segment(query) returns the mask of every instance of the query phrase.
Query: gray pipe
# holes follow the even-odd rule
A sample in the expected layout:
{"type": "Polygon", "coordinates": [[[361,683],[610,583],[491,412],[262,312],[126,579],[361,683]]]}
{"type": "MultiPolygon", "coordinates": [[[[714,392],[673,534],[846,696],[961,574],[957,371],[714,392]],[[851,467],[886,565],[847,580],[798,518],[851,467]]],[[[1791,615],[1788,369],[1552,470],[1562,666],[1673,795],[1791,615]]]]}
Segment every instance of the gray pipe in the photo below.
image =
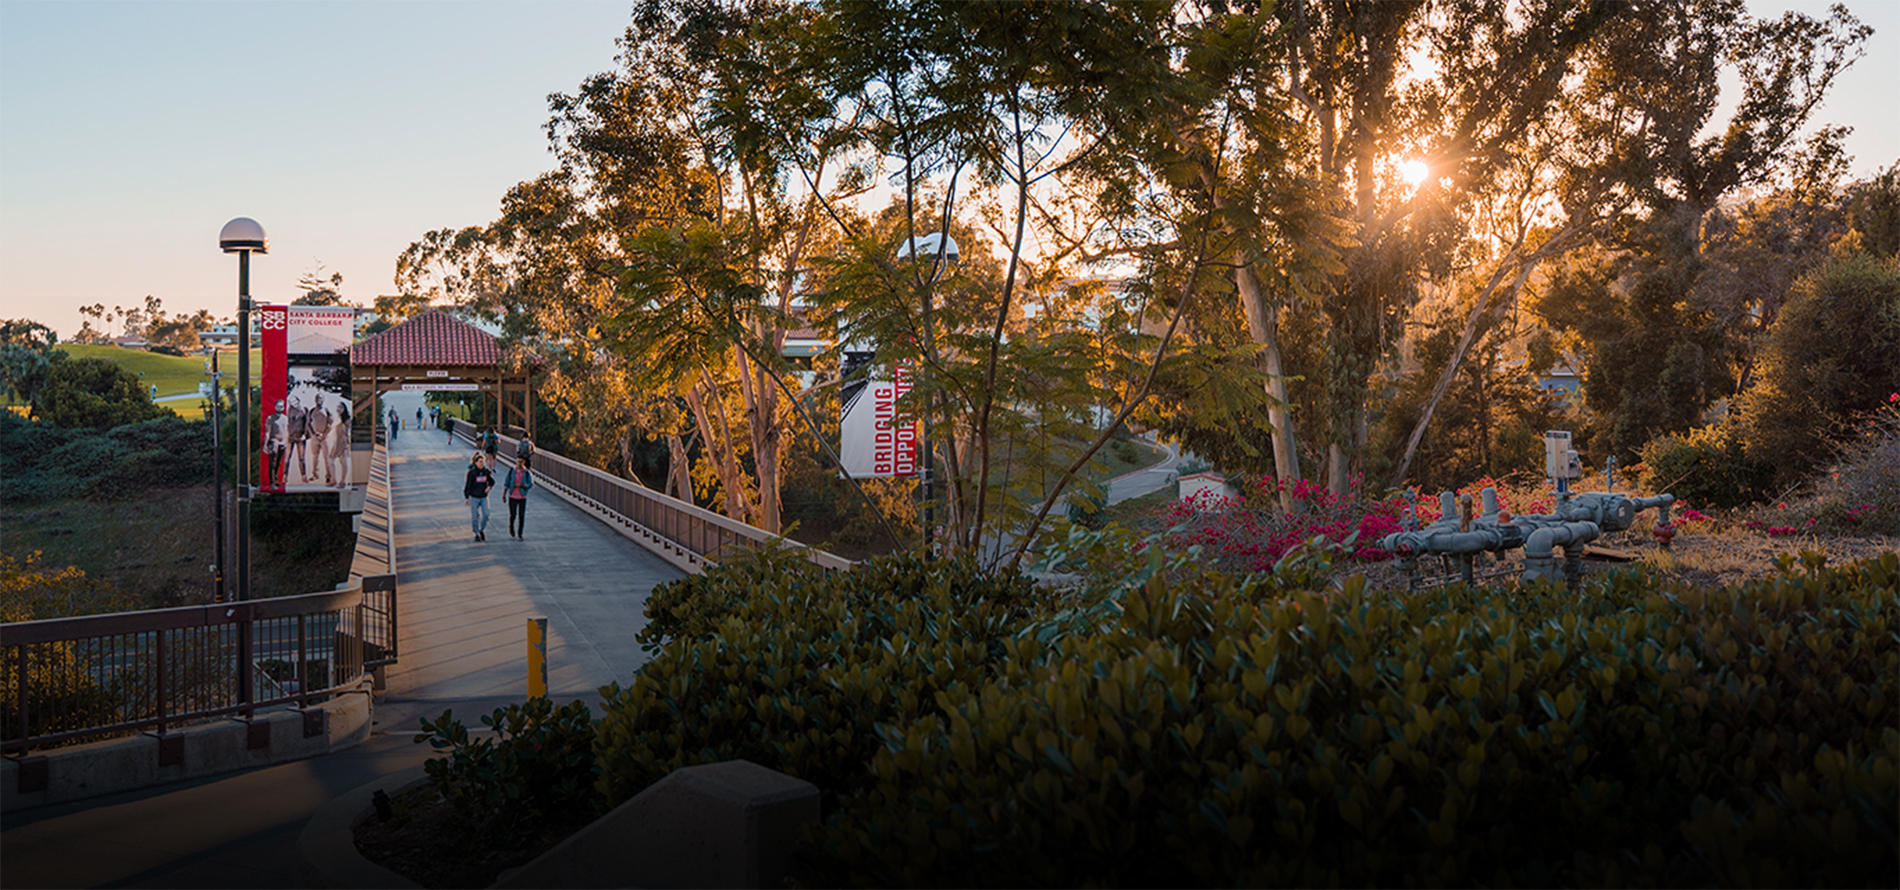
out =
{"type": "Polygon", "coordinates": [[[1563,522],[1557,524],[1542,526],[1532,532],[1525,542],[1525,571],[1521,579],[1527,582],[1540,578],[1554,579],[1558,577],[1556,564],[1553,555],[1553,547],[1562,546],[1568,556],[1573,548],[1598,538],[1600,528],[1593,522],[1563,522]]]}

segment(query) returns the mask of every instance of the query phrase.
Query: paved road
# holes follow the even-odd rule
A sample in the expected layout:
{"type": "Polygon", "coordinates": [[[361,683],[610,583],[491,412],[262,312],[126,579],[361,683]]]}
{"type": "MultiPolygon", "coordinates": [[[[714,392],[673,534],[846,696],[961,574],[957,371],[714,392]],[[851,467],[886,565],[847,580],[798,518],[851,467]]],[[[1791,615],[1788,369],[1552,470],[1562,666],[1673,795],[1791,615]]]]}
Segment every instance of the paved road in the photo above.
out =
{"type": "MultiPolygon", "coordinates": [[[[578,698],[598,706],[594,688],[613,680],[625,681],[645,659],[632,639],[642,626],[645,597],[654,584],[680,576],[677,571],[597,521],[542,492],[532,497],[526,540],[511,540],[498,492],[488,542],[474,543],[460,491],[469,449],[436,431],[400,431],[391,452],[397,538],[401,661],[389,674],[387,697],[376,704],[373,737],[362,746],[324,757],[21,812],[0,813],[0,887],[304,887],[297,837],[310,816],[336,796],[427,759],[431,749],[410,743],[420,718],[451,708],[472,728],[478,715],[526,697],[526,617],[549,617],[550,688],[557,703],[578,698]]],[[[421,397],[397,395],[390,400],[412,423],[421,397]]]]}
{"type": "Polygon", "coordinates": [[[1180,457],[1179,452],[1167,443],[1150,443],[1167,455],[1160,463],[1111,479],[1107,487],[1108,503],[1113,504],[1149,494],[1166,486],[1172,482],[1180,457]]]}

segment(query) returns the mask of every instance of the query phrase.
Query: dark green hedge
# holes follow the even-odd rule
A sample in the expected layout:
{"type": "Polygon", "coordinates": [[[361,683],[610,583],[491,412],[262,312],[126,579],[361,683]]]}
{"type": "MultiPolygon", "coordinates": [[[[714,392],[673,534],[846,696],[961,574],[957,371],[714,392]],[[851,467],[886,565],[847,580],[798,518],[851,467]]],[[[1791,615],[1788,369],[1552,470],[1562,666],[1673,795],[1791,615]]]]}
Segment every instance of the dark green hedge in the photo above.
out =
{"type": "Polygon", "coordinates": [[[1158,581],[1124,595],[1092,626],[1077,624],[1089,611],[1014,579],[986,579],[963,565],[880,559],[857,573],[826,575],[789,562],[717,570],[656,593],[651,634],[672,636],[628,690],[613,695],[597,739],[602,791],[616,803],[676,766],[740,756],[811,780],[827,792],[826,822],[812,837],[807,881],[869,885],[1755,885],[1894,886],[1900,883],[1895,824],[1900,797],[1900,556],[1847,568],[1787,562],[1776,579],[1721,590],[1660,584],[1631,573],[1594,581],[1575,595],[1553,586],[1444,589],[1410,594],[1363,589],[1315,591],[1302,575],[1158,581]]]}
{"type": "Polygon", "coordinates": [[[154,487],[175,487],[209,483],[212,479],[212,450],[209,427],[205,421],[185,421],[173,415],[126,425],[102,432],[86,428],[66,428],[24,419],[0,411],[0,502],[34,503],[71,497],[117,500],[133,498],[154,487]]]}

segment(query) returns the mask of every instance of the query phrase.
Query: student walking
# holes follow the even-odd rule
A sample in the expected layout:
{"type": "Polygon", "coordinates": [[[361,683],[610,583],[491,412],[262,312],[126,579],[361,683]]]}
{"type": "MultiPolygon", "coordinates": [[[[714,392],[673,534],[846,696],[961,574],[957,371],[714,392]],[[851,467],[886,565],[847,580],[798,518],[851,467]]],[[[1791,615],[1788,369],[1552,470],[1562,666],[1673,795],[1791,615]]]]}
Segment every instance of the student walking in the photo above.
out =
{"type": "Polygon", "coordinates": [[[530,466],[534,451],[534,446],[529,436],[524,433],[517,441],[516,450],[517,465],[525,468],[530,466]]]}
{"type": "Polygon", "coordinates": [[[498,450],[498,436],[494,428],[490,427],[482,438],[483,448],[491,464],[495,462],[498,450]]]}
{"type": "Polygon", "coordinates": [[[523,462],[509,468],[504,488],[509,517],[509,532],[511,536],[525,540],[525,509],[527,493],[534,485],[527,463],[523,462]]]}
{"type": "Polygon", "coordinates": [[[495,477],[486,465],[482,455],[478,453],[472,456],[465,480],[464,495],[471,512],[471,524],[475,541],[485,541],[485,530],[489,517],[488,496],[495,483],[495,477]]]}

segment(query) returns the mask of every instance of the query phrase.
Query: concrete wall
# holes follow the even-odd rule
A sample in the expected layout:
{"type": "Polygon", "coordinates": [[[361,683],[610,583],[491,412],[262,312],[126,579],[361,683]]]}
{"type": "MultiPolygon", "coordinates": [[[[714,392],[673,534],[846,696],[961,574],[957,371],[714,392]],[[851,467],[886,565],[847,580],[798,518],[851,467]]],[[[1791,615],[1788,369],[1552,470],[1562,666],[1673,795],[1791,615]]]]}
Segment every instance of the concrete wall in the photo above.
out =
{"type": "Polygon", "coordinates": [[[495,888],[573,887],[785,887],[794,873],[794,846],[804,825],[820,821],[819,789],[807,782],[747,761],[736,760],[679,769],[526,865],[502,874],[495,888]]]}
{"type": "Polygon", "coordinates": [[[368,739],[371,726],[371,703],[367,681],[362,688],[306,710],[288,709],[259,713],[255,721],[221,720],[172,730],[162,737],[150,734],[46,750],[23,759],[0,758],[0,809],[13,811],[301,759],[352,747],[368,739]],[[21,791],[23,785],[41,790],[21,791]]]}

